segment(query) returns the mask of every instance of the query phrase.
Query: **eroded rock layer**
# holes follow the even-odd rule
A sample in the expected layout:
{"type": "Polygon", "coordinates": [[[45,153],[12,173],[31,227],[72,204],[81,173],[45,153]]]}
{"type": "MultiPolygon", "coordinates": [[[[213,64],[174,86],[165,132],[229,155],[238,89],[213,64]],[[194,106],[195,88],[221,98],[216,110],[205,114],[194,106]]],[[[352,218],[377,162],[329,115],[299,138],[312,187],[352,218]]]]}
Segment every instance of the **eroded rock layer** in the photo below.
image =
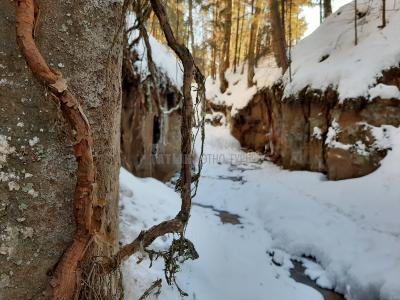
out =
{"type": "MultiPolygon", "coordinates": [[[[388,126],[400,126],[400,99],[383,99],[379,97],[372,99],[359,98],[346,100],[342,103],[339,102],[337,93],[332,89],[324,91],[313,90],[306,88],[295,97],[286,98],[282,100],[282,86],[276,85],[271,88],[267,88],[257,93],[247,106],[231,118],[232,133],[240,142],[243,147],[269,154],[272,160],[287,169],[325,172],[330,180],[335,180],[359,177],[370,173],[377,169],[381,161],[390,147],[388,132],[388,126]]],[[[383,73],[378,82],[387,85],[400,86],[399,69],[393,69],[383,73]]]]}

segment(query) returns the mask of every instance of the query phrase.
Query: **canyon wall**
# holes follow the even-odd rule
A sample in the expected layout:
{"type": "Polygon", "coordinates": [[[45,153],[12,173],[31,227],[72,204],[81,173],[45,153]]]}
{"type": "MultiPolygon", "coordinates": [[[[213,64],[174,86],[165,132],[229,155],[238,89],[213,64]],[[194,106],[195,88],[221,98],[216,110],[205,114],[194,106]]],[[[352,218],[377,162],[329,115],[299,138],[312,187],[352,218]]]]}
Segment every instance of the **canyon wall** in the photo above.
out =
{"type": "MultiPolygon", "coordinates": [[[[282,99],[282,85],[274,85],[273,87],[260,90],[246,106],[231,117],[231,129],[232,133],[246,149],[264,152],[270,156],[271,160],[287,169],[316,171],[326,173],[329,179],[336,180],[359,177],[370,173],[377,169],[390,147],[389,143],[388,126],[400,126],[400,99],[386,99],[378,97],[371,100],[365,98],[349,99],[340,104],[337,93],[332,89],[322,91],[305,88],[298,95],[282,99]]],[[[397,67],[388,71],[384,72],[378,83],[400,87],[400,71],[397,67]]]]}
{"type": "Polygon", "coordinates": [[[163,181],[168,180],[179,171],[181,162],[180,149],[181,138],[180,129],[181,118],[180,109],[178,106],[182,98],[181,94],[178,90],[170,81],[167,77],[160,73],[157,79],[158,83],[158,89],[161,103],[165,111],[161,116],[157,114],[154,90],[150,78],[141,78],[140,74],[133,69],[132,64],[129,60],[125,60],[123,71],[123,91],[121,125],[121,159],[123,167],[139,177],[153,177],[163,181]]]}

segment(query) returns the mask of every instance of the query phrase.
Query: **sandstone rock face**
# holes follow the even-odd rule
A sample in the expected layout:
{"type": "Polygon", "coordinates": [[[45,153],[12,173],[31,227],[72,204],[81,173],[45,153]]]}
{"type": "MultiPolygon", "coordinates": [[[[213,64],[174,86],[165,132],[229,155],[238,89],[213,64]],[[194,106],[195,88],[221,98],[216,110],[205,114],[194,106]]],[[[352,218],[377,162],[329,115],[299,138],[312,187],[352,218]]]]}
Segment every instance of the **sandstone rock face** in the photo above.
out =
{"type": "Polygon", "coordinates": [[[137,176],[142,177],[153,177],[165,181],[171,178],[180,168],[181,160],[180,149],[181,141],[180,126],[181,120],[180,109],[175,109],[181,100],[181,94],[168,80],[159,86],[160,99],[166,111],[170,110],[169,114],[165,114],[161,117],[157,115],[154,92],[151,87],[151,81],[147,79],[143,81],[139,75],[125,69],[124,73],[121,126],[121,155],[122,165],[128,170],[137,176]]]}
{"type": "MultiPolygon", "coordinates": [[[[231,126],[232,133],[240,142],[244,148],[267,153],[273,161],[288,169],[317,171],[326,173],[329,179],[336,180],[358,177],[371,173],[378,168],[380,162],[386,154],[387,146],[382,145],[382,137],[385,138],[386,125],[400,126],[400,99],[385,99],[377,98],[370,100],[364,98],[354,99],[339,103],[337,94],[334,90],[318,91],[305,88],[298,96],[282,99],[282,86],[276,85],[271,88],[265,89],[257,93],[247,106],[232,117],[231,126]]],[[[400,69],[393,69],[383,73],[382,78],[377,82],[400,87],[400,69]]]]}

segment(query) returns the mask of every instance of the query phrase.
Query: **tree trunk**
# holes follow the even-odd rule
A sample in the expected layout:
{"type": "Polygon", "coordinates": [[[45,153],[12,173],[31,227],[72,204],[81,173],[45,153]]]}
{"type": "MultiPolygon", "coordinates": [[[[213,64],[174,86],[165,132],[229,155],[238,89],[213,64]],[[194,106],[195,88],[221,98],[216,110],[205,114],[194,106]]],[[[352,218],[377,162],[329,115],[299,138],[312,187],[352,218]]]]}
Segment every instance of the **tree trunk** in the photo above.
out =
{"type": "Polygon", "coordinates": [[[358,11],[357,0],[355,0],[354,3],[354,42],[356,46],[358,43],[358,32],[357,15],[358,11]]]}
{"type": "Polygon", "coordinates": [[[288,67],[288,61],[286,53],[286,41],[281,25],[278,3],[277,0],[269,0],[271,14],[272,34],[272,44],[275,56],[278,66],[282,68],[282,74],[286,71],[288,67]]]}
{"type": "Polygon", "coordinates": [[[240,17],[241,8],[241,4],[240,0],[237,0],[237,15],[236,24],[235,43],[234,62],[234,73],[236,73],[237,67],[237,65],[239,61],[238,53],[239,35],[240,17]]]}
{"type": "Polygon", "coordinates": [[[255,58],[255,67],[258,67],[258,60],[259,60],[261,55],[262,39],[264,32],[264,28],[261,28],[259,27],[256,40],[255,58]]]}
{"type": "Polygon", "coordinates": [[[381,28],[384,28],[386,25],[386,0],[382,0],[382,23],[381,28]]]}
{"type": "MultiPolygon", "coordinates": [[[[283,36],[287,37],[286,36],[286,8],[285,1],[287,0],[281,0],[281,7],[280,12],[281,26],[283,32],[283,36]]],[[[290,20],[289,21],[290,23],[290,20]]]]}
{"type": "Polygon", "coordinates": [[[218,54],[217,39],[217,34],[216,34],[218,26],[218,20],[219,22],[218,15],[218,10],[219,0],[216,0],[213,11],[213,34],[211,46],[212,50],[212,59],[211,72],[211,76],[215,81],[216,77],[217,70],[216,63],[218,54]]]}
{"type": "Polygon", "coordinates": [[[323,20],[323,13],[324,7],[323,9],[324,3],[323,5],[323,0],[319,0],[319,10],[320,14],[319,12],[320,18],[320,24],[322,24],[323,20]]]}
{"type": "Polygon", "coordinates": [[[231,38],[232,16],[232,0],[225,0],[226,4],[224,11],[224,39],[223,48],[221,54],[221,60],[219,70],[220,85],[220,89],[221,93],[224,93],[228,87],[228,81],[226,80],[225,73],[228,68],[229,68],[230,64],[230,42],[231,38]]]}
{"type": "MultiPolygon", "coordinates": [[[[15,25],[16,2],[0,1],[0,70],[0,212],[0,299],[29,299],[42,296],[48,285],[55,267],[63,253],[70,245],[73,238],[75,226],[74,207],[74,194],[77,165],[72,147],[73,134],[53,102],[51,94],[32,75],[16,44],[15,25]]],[[[118,194],[120,126],[122,39],[123,28],[119,23],[123,22],[122,3],[117,1],[76,1],[72,4],[58,1],[41,0],[39,17],[36,29],[36,44],[49,64],[63,72],[68,84],[79,100],[91,126],[96,169],[97,197],[106,201],[102,231],[107,242],[96,239],[86,254],[86,263],[93,255],[110,256],[118,249],[118,194]]],[[[121,297],[119,287],[120,282],[118,272],[105,278],[94,277],[90,284],[81,286],[81,299],[87,299],[94,288],[105,299],[117,299],[121,297]]],[[[81,277],[85,277],[83,265],[81,277]]]]}
{"type": "Polygon", "coordinates": [[[255,74],[255,54],[256,40],[259,23],[259,16],[261,12],[261,1],[257,0],[255,4],[255,10],[252,21],[251,26],[250,33],[250,37],[248,51],[248,78],[247,76],[248,87],[250,87],[254,85],[253,78],[255,74]]]}
{"type": "Polygon", "coordinates": [[[326,18],[332,14],[332,11],[331,0],[323,0],[324,2],[324,18],[326,18]]]}
{"type": "Polygon", "coordinates": [[[188,0],[189,4],[189,26],[190,36],[191,42],[190,40],[191,46],[192,54],[195,59],[196,59],[196,55],[195,40],[194,36],[193,19],[193,0],[188,0]]]}
{"type": "MultiPolygon", "coordinates": [[[[244,26],[245,16],[243,16],[241,22],[240,28],[239,39],[241,42],[239,43],[238,56],[237,63],[239,64],[241,59],[242,47],[243,39],[242,41],[243,36],[244,26]]],[[[245,11],[246,7],[247,6],[244,6],[243,11],[245,11]]],[[[243,71],[243,68],[242,69],[243,71]]]]}

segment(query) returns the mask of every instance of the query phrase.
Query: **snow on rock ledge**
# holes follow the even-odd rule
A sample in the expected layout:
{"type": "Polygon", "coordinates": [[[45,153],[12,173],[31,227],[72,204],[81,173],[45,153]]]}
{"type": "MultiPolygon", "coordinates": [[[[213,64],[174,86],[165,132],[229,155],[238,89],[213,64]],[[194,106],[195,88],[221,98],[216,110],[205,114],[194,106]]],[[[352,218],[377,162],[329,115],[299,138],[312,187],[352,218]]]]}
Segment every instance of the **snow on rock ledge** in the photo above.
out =
{"type": "MultiPolygon", "coordinates": [[[[149,33],[149,42],[152,49],[152,58],[159,72],[157,75],[166,77],[164,79],[172,84],[180,90],[183,84],[183,68],[180,61],[171,50],[158,41],[149,33]]],[[[138,55],[138,59],[134,65],[142,79],[146,78],[150,75],[146,52],[146,46],[144,40],[140,39],[139,43],[134,48],[138,55]]],[[[132,27],[135,23],[135,15],[129,15],[127,20],[128,28],[132,27]]],[[[139,34],[139,30],[135,30],[130,34],[129,39],[130,43],[136,39],[139,34]]]]}
{"type": "Polygon", "coordinates": [[[246,106],[258,91],[266,87],[272,86],[281,76],[281,69],[277,67],[274,58],[271,56],[267,56],[259,60],[258,66],[255,70],[254,83],[256,84],[252,87],[248,88],[247,81],[247,64],[238,66],[235,74],[232,68],[228,69],[226,73],[226,78],[229,84],[228,90],[224,93],[220,93],[220,81],[218,77],[215,81],[210,77],[207,78],[206,83],[206,99],[213,104],[219,106],[224,106],[229,107],[232,115],[235,115],[238,111],[246,106]]]}

